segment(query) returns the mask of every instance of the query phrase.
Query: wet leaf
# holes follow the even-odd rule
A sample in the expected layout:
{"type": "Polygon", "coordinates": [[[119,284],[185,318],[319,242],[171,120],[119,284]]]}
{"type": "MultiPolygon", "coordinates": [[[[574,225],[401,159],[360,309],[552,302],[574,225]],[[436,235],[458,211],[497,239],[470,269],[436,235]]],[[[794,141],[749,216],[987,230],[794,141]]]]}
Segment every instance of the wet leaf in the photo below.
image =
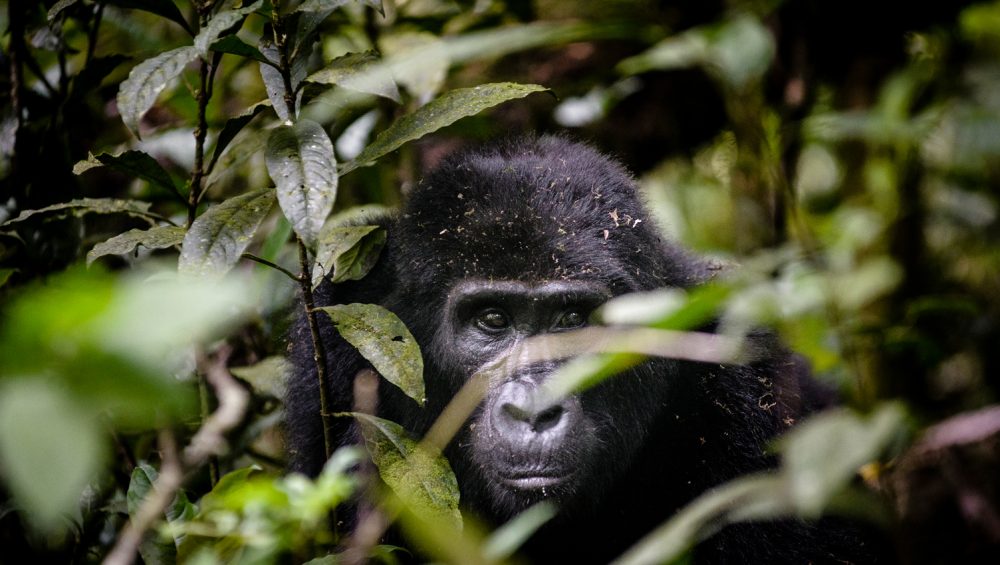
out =
{"type": "Polygon", "coordinates": [[[348,304],[317,308],[329,316],[342,337],[357,349],[385,379],[395,385],[422,406],[426,400],[423,376],[423,361],[418,344],[405,326],[396,315],[380,306],[372,304],[348,304]]]}
{"type": "Polygon", "coordinates": [[[361,413],[352,413],[358,422],[368,449],[382,479],[407,506],[421,517],[446,521],[456,530],[461,529],[462,519],[457,507],[460,495],[456,478],[446,458],[440,454],[433,454],[419,447],[417,442],[410,438],[402,427],[390,421],[361,413]]]}
{"type": "Polygon", "coordinates": [[[474,87],[453,90],[430,102],[413,113],[401,118],[380,134],[373,143],[366,147],[355,160],[344,165],[340,174],[344,174],[358,167],[369,165],[379,158],[407,143],[451,124],[464,117],[475,115],[483,110],[507,101],[524,97],[532,93],[549,90],[539,85],[510,83],[492,83],[474,87]]]}
{"type": "Polygon", "coordinates": [[[187,230],[183,227],[177,226],[158,226],[145,230],[133,229],[98,244],[87,254],[87,265],[91,264],[95,260],[100,257],[113,254],[120,255],[131,253],[136,247],[140,245],[149,249],[162,249],[181,244],[187,230]]]}
{"type": "Polygon", "coordinates": [[[353,53],[334,59],[323,69],[307,77],[307,82],[336,85],[363,93],[367,93],[388,98],[398,103],[402,101],[395,82],[387,66],[372,52],[365,53],[353,53]]]}
{"type": "Polygon", "coordinates": [[[142,117],[154,103],[159,95],[170,82],[182,73],[186,66],[197,59],[199,55],[198,49],[193,46],[184,46],[160,54],[144,61],[132,69],[127,79],[121,83],[117,97],[117,107],[125,126],[139,139],[139,124],[142,117]]]}
{"type": "Polygon", "coordinates": [[[124,152],[118,155],[112,155],[104,153],[97,155],[91,155],[88,160],[79,162],[75,165],[73,170],[75,174],[80,174],[97,166],[105,166],[131,176],[143,179],[161,188],[174,193],[178,192],[176,186],[169,174],[155,159],[146,153],[134,150],[124,152]]]}
{"type": "Polygon", "coordinates": [[[305,119],[291,125],[280,126],[272,131],[267,143],[266,162],[268,171],[277,188],[277,198],[283,212],[292,224],[295,231],[307,245],[315,245],[325,220],[332,210],[336,195],[338,180],[333,145],[325,130],[317,123],[305,119]]]}
{"type": "Polygon", "coordinates": [[[235,265],[252,240],[254,234],[271,209],[275,198],[275,193],[272,188],[234,197],[212,207],[196,219],[184,237],[179,263],[179,270],[182,274],[215,278],[221,277],[235,265]]]}
{"type": "Polygon", "coordinates": [[[53,213],[58,216],[69,214],[79,217],[89,213],[106,214],[121,213],[149,220],[164,220],[161,216],[148,211],[151,204],[144,201],[106,198],[83,198],[38,209],[22,211],[17,217],[1,224],[0,226],[9,226],[26,220],[36,215],[53,213]]]}
{"type": "MultiPolygon", "coordinates": [[[[220,34],[224,33],[243,21],[246,16],[262,6],[263,0],[259,0],[245,7],[233,10],[225,10],[218,12],[198,34],[194,39],[194,46],[202,57],[207,55],[211,47],[216,41],[220,34]]],[[[233,33],[238,30],[233,29],[233,33]]]]}
{"type": "Polygon", "coordinates": [[[257,48],[244,42],[237,35],[227,35],[216,41],[211,45],[210,49],[215,52],[232,54],[257,61],[266,64],[270,64],[270,62],[257,48]]]}
{"type": "Polygon", "coordinates": [[[378,260],[379,254],[386,241],[387,233],[385,229],[378,226],[342,226],[325,230],[319,241],[312,279],[314,287],[320,283],[325,275],[329,275],[331,282],[335,283],[350,280],[360,280],[368,273],[378,260]]]}

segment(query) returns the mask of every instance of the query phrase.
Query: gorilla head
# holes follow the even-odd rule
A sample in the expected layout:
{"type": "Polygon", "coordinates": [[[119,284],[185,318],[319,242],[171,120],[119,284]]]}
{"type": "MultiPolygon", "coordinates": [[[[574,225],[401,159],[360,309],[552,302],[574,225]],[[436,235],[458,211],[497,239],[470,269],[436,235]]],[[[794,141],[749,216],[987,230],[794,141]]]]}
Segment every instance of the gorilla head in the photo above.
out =
{"type": "MultiPolygon", "coordinates": [[[[422,409],[393,386],[380,386],[377,415],[398,422],[419,438],[466,381],[530,337],[581,329],[596,308],[618,294],[666,287],[687,288],[710,279],[710,266],[664,240],[639,197],[634,181],[616,162],[583,145],[550,136],[497,145],[449,158],[419,184],[399,215],[379,220],[389,231],[388,243],[373,272],[364,281],[321,286],[316,299],[321,303],[375,302],[398,314],[419,343],[424,357],[428,404],[422,409]]],[[[754,338],[767,354],[751,365],[725,365],[661,359],[648,361],[581,394],[556,401],[537,393],[558,362],[512,363],[515,368],[491,379],[486,397],[445,451],[459,480],[463,508],[498,524],[540,499],[554,499],[561,514],[536,536],[527,550],[533,558],[601,562],[613,557],[702,491],[738,475],[774,464],[765,453],[766,442],[821,400],[797,362],[764,334],[754,338]]],[[[301,322],[292,332],[292,356],[297,366],[287,399],[287,433],[293,469],[314,474],[322,467],[324,451],[311,343],[301,322]]],[[[770,562],[826,554],[822,541],[804,541],[813,529],[801,525],[731,529],[698,557],[730,559],[741,555],[770,562]],[[806,543],[810,549],[802,555],[793,549],[806,543]]],[[[353,377],[368,364],[326,324],[322,329],[336,410],[350,410],[353,377]]],[[[333,433],[342,444],[357,441],[349,421],[339,421],[333,433]]]]}

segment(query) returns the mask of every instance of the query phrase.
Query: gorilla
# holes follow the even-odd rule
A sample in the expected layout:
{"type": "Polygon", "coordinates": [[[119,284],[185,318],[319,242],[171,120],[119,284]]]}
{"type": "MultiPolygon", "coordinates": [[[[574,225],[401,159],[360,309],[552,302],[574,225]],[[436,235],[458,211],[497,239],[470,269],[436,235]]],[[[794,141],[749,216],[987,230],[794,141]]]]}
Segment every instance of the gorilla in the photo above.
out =
{"type": "MultiPolygon", "coordinates": [[[[354,302],[380,304],[399,316],[417,341],[424,357],[427,401],[423,409],[392,385],[379,386],[376,413],[421,438],[459,388],[481,368],[528,337],[586,327],[591,313],[610,298],[632,292],[666,288],[686,289],[707,282],[718,269],[665,239],[639,197],[634,179],[619,164],[584,144],[548,136],[499,143],[448,157],[414,188],[400,213],[376,220],[389,231],[386,246],[372,271],[361,281],[321,285],[314,296],[318,306],[354,302]]],[[[654,358],[577,395],[545,403],[537,392],[558,364],[551,361],[529,364],[500,379],[492,379],[486,396],[445,451],[459,482],[463,510],[498,525],[543,498],[556,502],[560,512],[523,547],[524,555],[536,563],[607,563],[696,496],[727,480],[775,465],[767,444],[802,416],[831,402],[830,394],[810,378],[804,364],[764,331],[751,338],[762,355],[745,366],[654,358]]],[[[865,547],[848,527],[790,521],[731,526],[696,547],[696,563],[811,563],[868,561],[865,547]]],[[[307,327],[300,319],[290,332],[290,347],[294,368],[286,400],[286,434],[291,470],[316,475],[324,464],[324,443],[312,344],[307,327]]],[[[327,349],[327,373],[336,411],[352,410],[354,376],[370,366],[321,315],[321,337],[327,349]]],[[[331,432],[340,445],[359,441],[354,422],[338,417],[331,432]]]]}

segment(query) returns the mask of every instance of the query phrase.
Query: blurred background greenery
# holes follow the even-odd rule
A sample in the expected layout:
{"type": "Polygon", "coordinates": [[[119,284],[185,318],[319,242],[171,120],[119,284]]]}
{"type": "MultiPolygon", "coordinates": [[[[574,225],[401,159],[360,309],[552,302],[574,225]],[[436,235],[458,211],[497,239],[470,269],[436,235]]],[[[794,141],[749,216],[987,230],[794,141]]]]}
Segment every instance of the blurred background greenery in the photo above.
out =
{"type": "MultiPolygon", "coordinates": [[[[900,441],[887,452],[869,452],[863,475],[892,511],[891,527],[902,561],[945,563],[996,555],[1000,539],[1000,415],[995,407],[1000,389],[1000,2],[944,2],[784,0],[508,0],[353,1],[324,21],[304,74],[346,55],[374,51],[389,64],[398,94],[347,88],[303,89],[302,114],[326,127],[341,162],[350,161],[388,125],[450,89],[500,81],[541,84],[555,96],[532,95],[458,121],[341,178],[335,209],[398,204],[424,172],[455,148],[513,133],[556,132],[587,141],[627,163],[667,235],[705,254],[740,266],[720,311],[724,330],[768,323],[810,361],[817,377],[841,390],[846,404],[864,413],[896,400],[908,416],[900,441]]],[[[211,2],[156,0],[2,2],[0,153],[0,505],[0,544],[6,552],[88,563],[105,556],[163,463],[164,441],[185,445],[216,405],[211,388],[192,376],[222,359],[250,395],[247,413],[230,433],[227,454],[187,468],[183,489],[167,510],[165,538],[147,538],[140,551],[145,561],[305,559],[337,544],[323,517],[353,488],[339,467],[315,482],[279,475],[283,458],[279,435],[283,339],[296,284],[275,269],[245,260],[222,288],[175,279],[176,240],[85,259],[94,246],[130,229],[184,222],[195,159],[198,72],[192,67],[167,86],[132,137],[117,113],[118,87],[137,63],[190,41],[184,26],[211,2]],[[139,168],[95,165],[90,156],[138,149],[153,156],[169,177],[152,179],[139,168]],[[107,213],[90,205],[24,213],[84,198],[131,200],[107,213]],[[254,480],[219,480],[232,470],[254,480]],[[191,540],[229,540],[216,546],[191,540]]],[[[269,187],[262,132],[277,122],[253,115],[204,174],[205,204],[269,187]]],[[[268,97],[256,61],[227,55],[218,61],[206,118],[212,144],[228,121],[268,97]]],[[[248,248],[259,258],[295,271],[298,258],[287,220],[273,212],[248,248]]],[[[253,16],[238,34],[247,41],[267,32],[267,18],[253,16]]]]}

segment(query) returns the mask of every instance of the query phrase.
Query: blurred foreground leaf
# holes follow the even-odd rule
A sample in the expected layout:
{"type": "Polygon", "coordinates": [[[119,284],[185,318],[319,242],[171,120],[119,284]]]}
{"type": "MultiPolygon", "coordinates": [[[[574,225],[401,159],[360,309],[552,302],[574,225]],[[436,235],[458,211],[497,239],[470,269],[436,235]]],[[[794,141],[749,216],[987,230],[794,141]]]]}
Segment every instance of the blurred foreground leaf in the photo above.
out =
{"type": "Polygon", "coordinates": [[[0,381],[0,468],[13,496],[23,507],[32,525],[41,530],[49,532],[62,530],[70,524],[65,518],[76,508],[84,488],[96,476],[106,458],[106,449],[102,442],[102,429],[95,412],[83,406],[53,379],[36,378],[0,381]]]}

